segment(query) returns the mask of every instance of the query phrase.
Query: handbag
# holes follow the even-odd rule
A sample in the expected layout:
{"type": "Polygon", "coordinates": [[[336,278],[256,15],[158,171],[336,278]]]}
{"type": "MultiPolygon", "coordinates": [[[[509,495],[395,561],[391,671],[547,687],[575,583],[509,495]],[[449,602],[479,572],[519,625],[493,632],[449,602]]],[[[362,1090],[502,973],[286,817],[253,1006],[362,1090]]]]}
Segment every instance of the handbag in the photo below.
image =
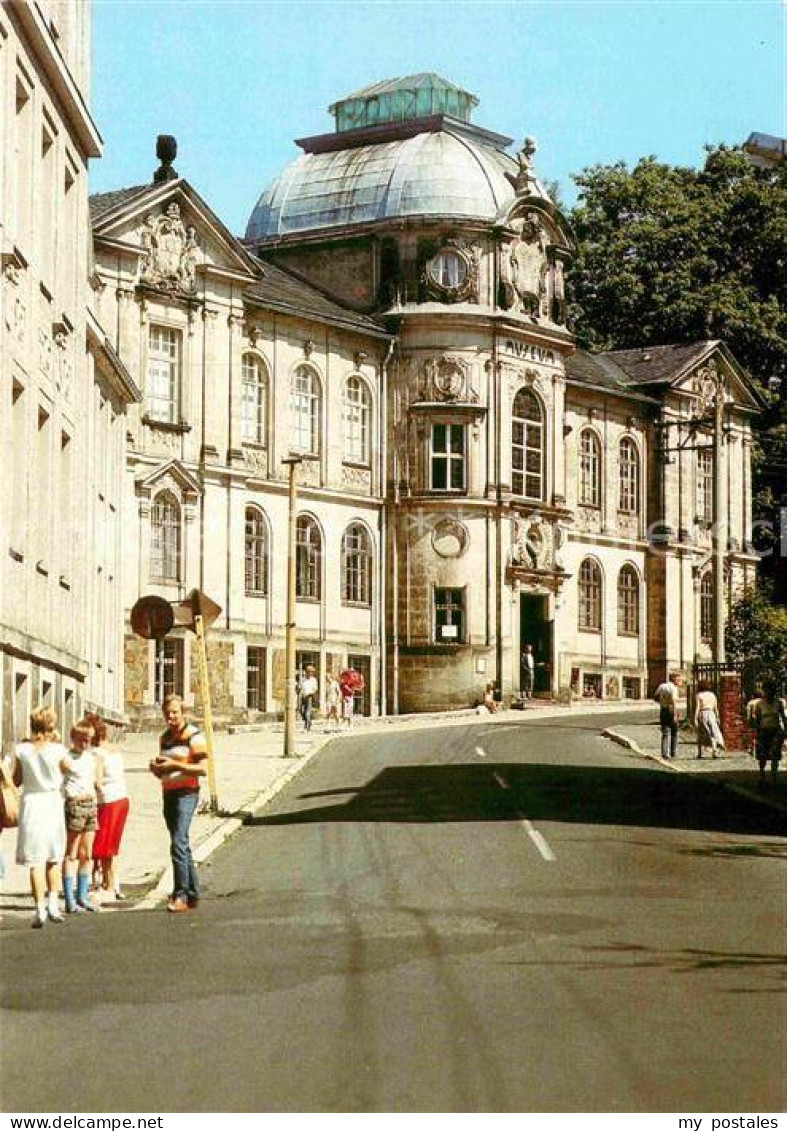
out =
{"type": "Polygon", "coordinates": [[[19,791],[10,778],[5,767],[0,764],[0,828],[13,828],[18,826],[20,810],[19,801],[19,791]]]}

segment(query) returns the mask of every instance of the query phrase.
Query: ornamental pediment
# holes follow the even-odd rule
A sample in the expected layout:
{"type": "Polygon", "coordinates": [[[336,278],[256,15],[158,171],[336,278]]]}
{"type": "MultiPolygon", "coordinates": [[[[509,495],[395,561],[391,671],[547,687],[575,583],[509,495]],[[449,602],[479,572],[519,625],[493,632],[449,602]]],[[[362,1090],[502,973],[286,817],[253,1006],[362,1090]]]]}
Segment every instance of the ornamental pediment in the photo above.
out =
{"type": "Polygon", "coordinates": [[[564,553],[568,538],[568,531],[565,523],[534,511],[530,513],[513,512],[511,519],[511,537],[508,556],[509,576],[526,580],[534,574],[565,575],[564,553]]]}
{"type": "Polygon", "coordinates": [[[136,483],[139,494],[150,495],[165,490],[170,490],[177,496],[184,499],[193,500],[202,494],[202,486],[199,480],[177,459],[170,459],[137,478],[136,483]]]}
{"type": "Polygon", "coordinates": [[[423,403],[434,404],[478,405],[480,400],[478,391],[473,387],[470,363],[460,356],[450,355],[441,355],[426,359],[419,368],[414,400],[411,404],[423,403]]]}

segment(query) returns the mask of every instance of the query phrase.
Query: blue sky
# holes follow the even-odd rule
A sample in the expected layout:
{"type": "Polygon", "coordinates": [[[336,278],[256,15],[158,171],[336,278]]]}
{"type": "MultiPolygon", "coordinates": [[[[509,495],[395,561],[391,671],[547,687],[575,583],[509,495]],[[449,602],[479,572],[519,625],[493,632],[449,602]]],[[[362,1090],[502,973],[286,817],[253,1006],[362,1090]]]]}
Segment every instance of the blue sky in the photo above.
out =
{"type": "Polygon", "coordinates": [[[537,172],[543,179],[559,180],[565,202],[574,202],[571,174],[591,164],[638,160],[649,153],[674,164],[700,165],[705,143],[741,143],[752,130],[787,136],[787,2],[783,0],[572,0],[440,0],[434,4],[416,0],[289,0],[288,4],[263,0],[94,0],[92,109],[105,143],[104,157],[91,167],[93,192],[148,182],[155,166],[155,135],[174,133],[180,146],[176,165],[233,231],[242,234],[250,211],[265,186],[298,152],[292,139],[333,130],[328,103],[381,78],[434,70],[478,95],[474,122],[521,140],[528,133],[538,139],[537,172]]]}

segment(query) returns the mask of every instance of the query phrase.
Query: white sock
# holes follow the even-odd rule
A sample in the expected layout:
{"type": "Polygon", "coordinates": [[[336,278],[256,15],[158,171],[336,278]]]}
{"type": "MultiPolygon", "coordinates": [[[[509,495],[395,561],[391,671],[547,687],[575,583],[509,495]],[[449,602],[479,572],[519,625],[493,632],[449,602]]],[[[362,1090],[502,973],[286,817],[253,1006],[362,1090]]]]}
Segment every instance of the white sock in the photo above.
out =
{"type": "Polygon", "coordinates": [[[47,906],[49,910],[56,911],[58,910],[58,897],[55,891],[48,893],[47,900],[47,906]]]}
{"type": "Polygon", "coordinates": [[[36,903],[36,916],[42,920],[46,918],[46,906],[45,902],[36,903]]]}

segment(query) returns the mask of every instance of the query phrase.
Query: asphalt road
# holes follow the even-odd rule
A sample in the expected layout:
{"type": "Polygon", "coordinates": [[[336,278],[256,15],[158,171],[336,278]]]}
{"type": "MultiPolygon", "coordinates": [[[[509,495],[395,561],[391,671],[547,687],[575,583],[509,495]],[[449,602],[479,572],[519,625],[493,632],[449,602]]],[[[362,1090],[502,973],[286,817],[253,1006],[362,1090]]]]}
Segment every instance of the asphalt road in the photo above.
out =
{"type": "Polygon", "coordinates": [[[22,923],[3,933],[0,962],[2,1108],[6,1111],[158,1112],[770,1112],[784,1109],[787,1018],[784,1006],[785,816],[726,789],[714,778],[672,774],[600,738],[598,719],[574,716],[569,720],[470,726],[346,738],[329,746],[202,871],[207,895],[198,914],[173,917],[161,911],[81,917],[56,929],[33,933],[22,923]]]}

